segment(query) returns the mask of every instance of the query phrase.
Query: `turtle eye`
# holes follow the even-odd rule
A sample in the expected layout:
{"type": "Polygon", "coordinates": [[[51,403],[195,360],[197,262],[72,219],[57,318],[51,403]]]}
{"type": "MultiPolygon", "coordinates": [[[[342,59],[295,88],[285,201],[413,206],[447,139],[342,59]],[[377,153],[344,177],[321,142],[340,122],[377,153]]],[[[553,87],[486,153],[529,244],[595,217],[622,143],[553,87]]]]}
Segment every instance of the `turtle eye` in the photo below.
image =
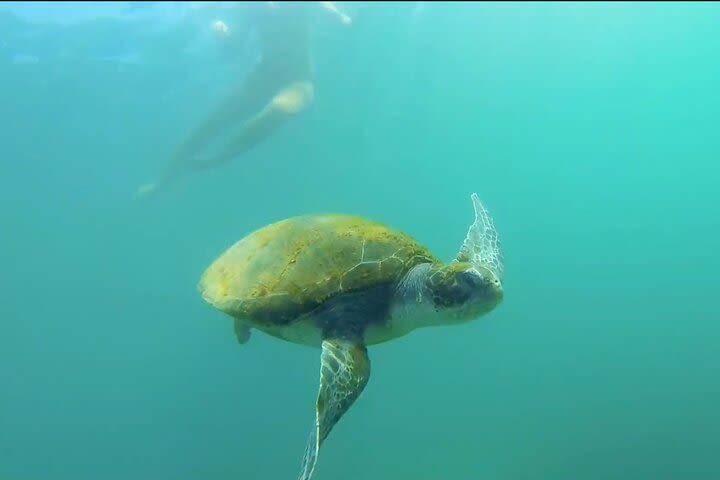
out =
{"type": "Polygon", "coordinates": [[[459,287],[465,290],[470,291],[474,290],[481,286],[484,282],[483,276],[474,271],[466,271],[458,273],[456,280],[459,287]]]}
{"type": "Polygon", "coordinates": [[[448,294],[453,300],[453,304],[461,304],[466,302],[478,288],[482,288],[483,281],[482,277],[473,271],[462,271],[455,274],[454,281],[449,290],[448,294]]]}

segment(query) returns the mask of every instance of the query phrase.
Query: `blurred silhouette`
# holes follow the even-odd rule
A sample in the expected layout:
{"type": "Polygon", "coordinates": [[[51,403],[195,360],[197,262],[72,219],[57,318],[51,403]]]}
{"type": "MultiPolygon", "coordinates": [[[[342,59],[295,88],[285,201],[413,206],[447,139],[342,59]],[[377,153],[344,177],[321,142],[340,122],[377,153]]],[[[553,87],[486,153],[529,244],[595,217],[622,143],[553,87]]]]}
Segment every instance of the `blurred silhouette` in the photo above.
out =
{"type": "MultiPolygon", "coordinates": [[[[270,136],[281,126],[307,108],[314,98],[314,79],[309,35],[312,10],[318,6],[337,17],[344,25],[351,25],[351,19],[331,2],[246,2],[241,6],[246,9],[246,20],[254,29],[255,36],[260,52],[260,58],[250,71],[236,88],[207,119],[194,130],[175,150],[163,175],[157,182],[144,185],[138,191],[138,195],[143,198],[155,193],[185,174],[219,166],[242,154],[270,136]],[[239,125],[240,129],[216,154],[202,154],[201,150],[221,131],[239,125]]],[[[232,35],[232,28],[221,20],[211,26],[220,35],[232,35]]]]}

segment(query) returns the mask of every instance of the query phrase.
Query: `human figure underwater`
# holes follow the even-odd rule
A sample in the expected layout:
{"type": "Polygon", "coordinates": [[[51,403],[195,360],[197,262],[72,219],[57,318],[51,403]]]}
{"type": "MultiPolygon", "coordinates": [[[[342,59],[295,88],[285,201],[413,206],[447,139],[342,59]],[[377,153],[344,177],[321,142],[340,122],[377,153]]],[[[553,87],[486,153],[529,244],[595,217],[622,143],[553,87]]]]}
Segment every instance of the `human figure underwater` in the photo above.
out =
{"type": "MultiPolygon", "coordinates": [[[[225,99],[219,107],[180,144],[171,157],[163,175],[155,182],[144,185],[137,191],[138,197],[144,198],[157,193],[184,175],[193,172],[217,167],[244,153],[270,136],[289,120],[307,108],[314,98],[314,76],[310,46],[310,31],[311,9],[319,3],[322,8],[336,16],[345,25],[351,25],[351,18],[336,7],[333,2],[248,2],[243,5],[247,9],[248,23],[253,25],[261,56],[259,60],[231,94],[225,99]],[[200,150],[222,130],[240,125],[240,129],[218,153],[211,155],[201,155],[200,150]]],[[[219,20],[213,27],[221,33],[228,33],[229,27],[219,20]]]]}

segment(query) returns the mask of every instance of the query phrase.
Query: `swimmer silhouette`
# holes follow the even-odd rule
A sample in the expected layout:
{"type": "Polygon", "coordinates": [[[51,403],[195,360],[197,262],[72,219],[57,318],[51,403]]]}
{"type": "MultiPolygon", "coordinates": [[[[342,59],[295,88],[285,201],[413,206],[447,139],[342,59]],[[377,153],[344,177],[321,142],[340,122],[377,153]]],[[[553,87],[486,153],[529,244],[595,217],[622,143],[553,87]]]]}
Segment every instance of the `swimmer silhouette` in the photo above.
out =
{"type": "MultiPolygon", "coordinates": [[[[310,11],[315,2],[248,2],[243,5],[248,9],[248,20],[253,24],[260,50],[261,58],[233,92],[222,102],[220,106],[179,145],[171,157],[163,175],[155,182],[144,185],[136,192],[141,199],[157,193],[183,175],[193,172],[218,167],[247,151],[270,136],[287,121],[306,109],[314,98],[314,79],[309,41],[310,11]],[[220,151],[212,155],[203,155],[199,152],[220,131],[240,124],[240,129],[220,151]]],[[[333,2],[319,2],[322,8],[338,17],[343,24],[350,25],[351,18],[337,9],[333,2]]],[[[217,21],[212,28],[220,34],[227,35],[231,29],[223,21],[217,21]]]]}

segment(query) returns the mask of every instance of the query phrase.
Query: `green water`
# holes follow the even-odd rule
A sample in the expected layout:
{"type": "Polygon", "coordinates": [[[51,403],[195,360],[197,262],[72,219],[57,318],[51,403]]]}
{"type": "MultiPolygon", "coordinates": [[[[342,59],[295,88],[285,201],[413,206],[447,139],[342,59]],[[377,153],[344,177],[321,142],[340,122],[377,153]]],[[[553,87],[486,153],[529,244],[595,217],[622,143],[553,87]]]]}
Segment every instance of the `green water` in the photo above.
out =
{"type": "Polygon", "coordinates": [[[463,327],[428,329],[371,349],[373,376],[361,398],[333,431],[320,454],[316,479],[705,480],[720,478],[720,382],[720,310],[717,303],[720,119],[720,6],[716,3],[538,3],[428,4],[413,17],[413,3],[349,5],[356,17],[350,30],[325,22],[316,31],[317,100],[311,109],[268,142],[227,167],[192,178],[152,203],[137,203],[132,196],[137,186],[159,172],[176,143],[230,88],[239,71],[211,44],[191,40],[207,24],[191,16],[166,31],[107,19],[45,28],[0,13],[0,479],[296,479],[317,390],[318,352],[255,333],[246,346],[237,345],[229,320],[203,303],[195,286],[211,259],[251,230],[288,216],[329,211],[363,215],[405,230],[446,260],[456,255],[472,218],[471,192],[477,192],[493,215],[505,250],[505,302],[489,316],[463,327]],[[141,51],[143,62],[122,64],[89,60],[91,56],[141,51]],[[17,53],[37,55],[38,62],[18,61],[17,53]]]}

